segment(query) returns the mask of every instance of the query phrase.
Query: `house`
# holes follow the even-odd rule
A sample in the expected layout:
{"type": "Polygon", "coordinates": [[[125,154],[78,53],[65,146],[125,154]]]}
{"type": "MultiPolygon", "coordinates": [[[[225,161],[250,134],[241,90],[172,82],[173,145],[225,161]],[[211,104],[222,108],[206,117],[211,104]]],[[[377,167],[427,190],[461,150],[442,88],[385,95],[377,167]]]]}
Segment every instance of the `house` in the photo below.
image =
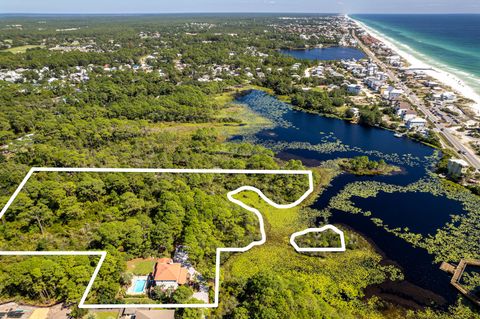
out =
{"type": "Polygon", "coordinates": [[[386,57],[386,60],[390,65],[395,66],[401,66],[401,60],[400,56],[396,55],[394,55],[386,57]]]}
{"type": "Polygon", "coordinates": [[[469,166],[467,162],[461,159],[450,159],[448,163],[447,170],[448,168],[448,175],[452,177],[463,177],[466,173],[468,169],[469,166]]]}
{"type": "Polygon", "coordinates": [[[384,81],[381,81],[373,77],[369,77],[364,80],[366,85],[372,90],[376,92],[378,92],[383,85],[384,85],[384,81]]]}
{"type": "Polygon", "coordinates": [[[403,101],[400,101],[400,102],[396,104],[395,109],[396,115],[402,118],[403,118],[403,115],[409,110],[411,110],[410,105],[407,103],[403,101]]]}
{"type": "Polygon", "coordinates": [[[388,79],[388,75],[384,72],[377,72],[376,77],[378,80],[382,81],[386,81],[388,79]]]}
{"type": "Polygon", "coordinates": [[[311,72],[312,77],[322,77],[324,72],[324,70],[323,66],[318,66],[314,68],[313,68],[311,72]]]}
{"type": "Polygon", "coordinates": [[[135,314],[135,318],[138,319],[173,319],[175,318],[174,313],[175,315],[175,310],[137,310],[135,314]]]}
{"type": "Polygon", "coordinates": [[[347,91],[349,94],[358,95],[360,94],[362,87],[359,85],[354,84],[350,84],[348,85],[347,86],[347,91]]]}
{"type": "Polygon", "coordinates": [[[417,79],[425,79],[427,76],[424,71],[420,70],[416,70],[415,72],[414,70],[414,78],[417,79]]]}
{"type": "Polygon", "coordinates": [[[203,76],[197,79],[197,81],[202,82],[210,82],[210,76],[208,75],[203,75],[203,76]]]}
{"type": "Polygon", "coordinates": [[[406,122],[406,125],[407,129],[412,130],[410,129],[419,130],[425,128],[427,121],[424,119],[419,117],[415,117],[410,119],[406,122]]]}
{"type": "Polygon", "coordinates": [[[444,100],[451,101],[456,99],[456,97],[455,93],[451,92],[445,92],[441,94],[441,99],[444,100]]]}
{"type": "Polygon", "coordinates": [[[442,99],[442,95],[438,93],[434,93],[433,95],[432,93],[432,100],[434,101],[438,101],[442,99]]]}
{"type": "Polygon", "coordinates": [[[360,110],[358,108],[354,107],[350,108],[349,110],[352,115],[352,117],[356,118],[360,116],[360,110]]]}
{"type": "Polygon", "coordinates": [[[180,263],[174,263],[172,259],[168,258],[162,258],[157,261],[153,275],[156,286],[163,286],[165,289],[170,288],[177,289],[179,285],[187,284],[189,275],[187,269],[183,267],[180,263]]]}
{"type": "Polygon", "coordinates": [[[407,122],[411,119],[415,118],[417,117],[417,113],[414,110],[408,109],[401,116],[404,121],[407,122]]]}
{"type": "Polygon", "coordinates": [[[398,99],[404,92],[403,90],[394,88],[394,87],[389,86],[382,94],[383,98],[390,100],[398,99]]]}
{"type": "Polygon", "coordinates": [[[425,81],[424,84],[426,87],[433,88],[439,85],[437,84],[439,83],[432,81],[425,81]]]}
{"type": "Polygon", "coordinates": [[[367,66],[367,74],[368,76],[372,76],[376,75],[379,69],[377,65],[373,63],[369,63],[367,66]]]}

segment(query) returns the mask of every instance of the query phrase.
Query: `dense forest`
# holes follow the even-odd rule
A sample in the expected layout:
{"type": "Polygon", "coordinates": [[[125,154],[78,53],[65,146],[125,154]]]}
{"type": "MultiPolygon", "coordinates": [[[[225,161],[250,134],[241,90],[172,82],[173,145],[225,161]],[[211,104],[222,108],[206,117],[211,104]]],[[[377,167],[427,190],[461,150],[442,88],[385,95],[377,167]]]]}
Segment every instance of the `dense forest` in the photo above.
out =
{"type": "MultiPolygon", "coordinates": [[[[264,176],[251,179],[244,176],[154,176],[115,174],[81,174],[69,175],[42,173],[32,178],[3,218],[4,224],[0,226],[2,235],[2,249],[50,250],[99,249],[111,252],[107,261],[112,267],[103,267],[96,291],[99,303],[112,302],[118,294],[125,261],[131,258],[145,256],[170,256],[176,244],[188,245],[191,259],[206,276],[212,277],[216,247],[246,245],[255,237],[257,230],[255,217],[226,200],[226,192],[244,184],[269,185],[263,190],[273,198],[282,201],[294,199],[304,191],[305,181],[264,176]]],[[[168,117],[168,104],[171,103],[172,117],[179,123],[203,123],[229,120],[213,118],[213,109],[222,107],[214,105],[200,89],[186,86],[173,89],[161,105],[162,112],[152,106],[151,112],[140,107],[138,113],[131,109],[110,112],[107,108],[95,107],[99,112],[94,115],[87,103],[65,108],[65,105],[47,107],[42,115],[28,108],[16,115],[26,121],[23,126],[12,127],[10,132],[34,133],[34,137],[23,139],[12,145],[4,161],[2,172],[4,189],[4,202],[21,178],[21,171],[31,166],[98,166],[102,167],[127,166],[132,162],[138,167],[211,167],[257,169],[274,169],[280,167],[270,151],[253,145],[220,143],[216,131],[205,128],[186,133],[170,132],[154,126],[161,121],[150,114],[155,114],[168,117]],[[181,107],[195,110],[179,115],[181,107]]],[[[3,290],[11,295],[23,292],[8,284],[3,290]]],[[[50,293],[45,301],[61,300],[62,296],[50,293]]],[[[301,164],[293,162],[281,166],[299,170],[301,164]]],[[[10,108],[6,115],[13,118],[18,108],[10,108]]],[[[15,103],[23,105],[18,98],[15,103]]]]}
{"type": "MultiPolygon", "coordinates": [[[[107,74],[101,67],[105,64],[137,63],[148,50],[134,45],[114,52],[58,52],[35,48],[19,54],[0,53],[1,67],[38,69],[46,66],[50,70],[43,80],[29,72],[22,83],[0,82],[0,140],[3,146],[1,154],[1,204],[5,203],[30,167],[36,166],[71,167],[165,167],[190,168],[303,169],[299,162],[279,163],[272,152],[259,146],[242,143],[226,143],[222,131],[248,124],[240,117],[221,114],[229,105],[222,102],[222,95],[239,82],[227,79],[224,83],[201,83],[192,81],[190,73],[171,69],[167,81],[157,73],[125,70],[107,74]],[[71,67],[93,65],[89,80],[80,83],[48,82],[47,77],[62,77],[71,67]]],[[[305,191],[305,180],[270,176],[254,176],[122,174],[59,174],[41,173],[32,177],[2,220],[0,228],[2,250],[105,250],[109,253],[88,301],[100,303],[116,303],[122,298],[126,274],[126,261],[135,257],[164,256],[170,257],[177,244],[188,246],[190,260],[207,279],[214,279],[215,248],[246,245],[258,237],[258,222],[254,215],[227,201],[226,192],[243,185],[255,185],[277,202],[293,201],[305,191]]],[[[98,260],[51,257],[45,266],[52,275],[39,273],[40,258],[6,259],[2,275],[2,299],[17,298],[49,304],[60,301],[77,302],[98,260]],[[28,281],[35,281],[37,289],[24,289],[28,281]],[[73,272],[58,273],[66,264],[73,272]]],[[[207,57],[222,56],[227,49],[199,44],[205,52],[191,51],[191,43],[177,44],[187,62],[194,64],[207,57]]],[[[96,38],[99,48],[109,50],[109,35],[96,38]]],[[[123,28],[115,31],[115,41],[126,44],[123,28]]],[[[163,58],[170,62],[177,55],[165,50],[163,58]]],[[[39,35],[32,31],[27,42],[32,43],[39,35]]],[[[13,33],[14,45],[21,45],[22,40],[13,33]]],[[[79,40],[89,36],[78,32],[74,37],[79,40]]],[[[54,40],[57,45],[69,40],[61,38],[54,40]]],[[[132,30],[130,36],[138,41],[137,33],[132,30]]]]}
{"type": "MultiPolygon", "coordinates": [[[[349,118],[348,109],[355,105],[337,78],[326,74],[324,79],[292,80],[292,76],[316,64],[306,60],[297,71],[290,69],[297,60],[278,53],[280,48],[303,47],[320,43],[327,46],[338,43],[338,36],[303,39],[288,31],[289,23],[272,17],[194,18],[173,16],[162,19],[143,17],[33,18],[1,17],[0,47],[0,70],[17,71],[22,76],[10,81],[0,81],[0,207],[5,204],[31,167],[233,168],[238,169],[306,169],[299,161],[280,161],[271,150],[255,144],[231,141],[229,137],[256,128],[259,116],[228,102],[239,92],[259,86],[290,101],[299,108],[349,118]],[[339,88],[305,92],[301,87],[308,83],[339,88]],[[11,48],[33,46],[14,53],[11,48]],[[21,29],[2,25],[22,25],[21,29]]],[[[212,284],[216,248],[245,245],[258,238],[258,221],[255,216],[228,201],[225,193],[244,185],[255,185],[274,201],[284,203],[293,201],[306,191],[306,181],[302,178],[262,175],[77,173],[36,173],[27,183],[0,223],[0,250],[103,250],[109,252],[87,301],[101,303],[118,303],[126,300],[127,261],[137,257],[171,257],[177,245],[186,245],[192,263],[212,284]]],[[[273,318],[350,317],[376,318],[435,317],[447,314],[428,309],[416,312],[393,306],[374,297],[367,299],[364,290],[370,285],[401,278],[399,268],[381,265],[381,258],[361,236],[353,233],[348,239],[350,252],[341,257],[300,255],[284,246],[287,232],[311,225],[321,213],[303,208],[301,214],[312,218],[298,222],[299,210],[292,210],[291,224],[275,224],[275,217],[269,219],[269,234],[277,236],[282,247],[270,246],[246,256],[229,256],[222,261],[226,271],[218,310],[208,311],[189,309],[177,311],[177,317],[273,318]],[[265,266],[260,272],[255,257],[265,266]]],[[[74,309],[98,261],[88,257],[68,257],[30,258],[2,257],[0,272],[0,301],[14,300],[45,305],[62,302],[74,309]]],[[[360,121],[368,125],[382,125],[382,114],[377,105],[360,107],[360,121]]],[[[360,158],[345,162],[351,170],[376,169],[385,165],[360,158]]],[[[316,167],[315,182],[324,188],[339,171],[316,167]]],[[[191,293],[183,289],[171,299],[184,302],[191,293]]],[[[458,306],[464,319],[474,317],[469,307],[458,306]]],[[[82,317],[86,313],[76,309],[71,316],[82,317]]],[[[267,211],[266,204],[246,198],[267,211]]],[[[336,240],[325,240],[334,246],[336,240]]]]}

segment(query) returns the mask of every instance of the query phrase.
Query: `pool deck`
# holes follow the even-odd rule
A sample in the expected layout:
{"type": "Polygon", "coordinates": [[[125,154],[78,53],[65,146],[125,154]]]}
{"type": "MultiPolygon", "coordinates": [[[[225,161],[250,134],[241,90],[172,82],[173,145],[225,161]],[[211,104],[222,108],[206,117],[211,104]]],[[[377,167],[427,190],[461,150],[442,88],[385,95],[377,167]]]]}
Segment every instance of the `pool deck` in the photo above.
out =
{"type": "Polygon", "coordinates": [[[131,284],[127,290],[127,294],[132,295],[141,295],[145,294],[145,290],[144,290],[141,292],[135,292],[135,285],[136,281],[141,280],[147,281],[148,277],[149,276],[133,276],[131,283],[131,284]]]}

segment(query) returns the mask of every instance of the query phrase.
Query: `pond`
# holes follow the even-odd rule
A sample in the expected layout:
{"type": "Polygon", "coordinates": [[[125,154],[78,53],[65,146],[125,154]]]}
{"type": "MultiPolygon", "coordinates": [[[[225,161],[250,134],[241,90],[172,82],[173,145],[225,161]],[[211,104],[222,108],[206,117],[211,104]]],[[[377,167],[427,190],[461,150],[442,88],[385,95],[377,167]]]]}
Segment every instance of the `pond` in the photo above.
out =
{"type": "Polygon", "coordinates": [[[298,59],[315,60],[327,61],[336,60],[347,60],[354,59],[359,60],[367,57],[364,52],[358,49],[351,47],[336,47],[319,48],[307,49],[284,49],[279,51],[283,54],[292,56],[298,59]]]}
{"type": "Polygon", "coordinates": [[[450,221],[452,215],[464,213],[461,203],[441,196],[435,196],[429,193],[389,193],[381,192],[374,198],[368,198],[354,197],[352,200],[357,207],[361,207],[365,211],[371,211],[372,217],[382,219],[384,224],[391,229],[399,227],[403,228],[408,227],[411,232],[426,235],[430,234],[434,235],[436,231],[450,221]],[[431,209],[425,209],[425,207],[431,207],[431,209]]]}
{"type": "MultiPolygon", "coordinates": [[[[254,90],[238,98],[238,102],[246,105],[254,111],[270,119],[276,126],[259,132],[253,136],[237,136],[232,139],[254,142],[270,148],[276,152],[278,157],[284,159],[299,159],[306,165],[318,165],[323,161],[339,158],[367,155],[374,160],[382,159],[401,168],[403,173],[387,176],[357,176],[349,174],[342,174],[334,179],[311,207],[321,210],[327,207],[331,198],[339,193],[350,183],[362,181],[376,181],[401,186],[408,185],[428,176],[428,171],[434,160],[434,149],[406,138],[402,139],[394,137],[392,132],[378,128],[366,127],[331,118],[296,110],[291,106],[263,92],[254,90]]],[[[433,257],[424,249],[416,247],[373,223],[371,218],[378,217],[391,227],[409,227],[412,231],[430,235],[450,221],[450,215],[463,213],[460,203],[441,197],[436,197],[428,193],[399,193],[389,194],[380,192],[377,197],[368,199],[354,198],[358,207],[365,211],[372,211],[372,216],[368,217],[333,210],[329,222],[342,224],[360,233],[370,240],[388,263],[392,263],[402,269],[408,288],[397,292],[405,299],[418,301],[424,293],[433,294],[445,305],[454,303],[458,293],[449,283],[450,279],[449,275],[440,270],[433,257]]],[[[395,290],[390,287],[389,294],[395,294],[395,290]]]]}

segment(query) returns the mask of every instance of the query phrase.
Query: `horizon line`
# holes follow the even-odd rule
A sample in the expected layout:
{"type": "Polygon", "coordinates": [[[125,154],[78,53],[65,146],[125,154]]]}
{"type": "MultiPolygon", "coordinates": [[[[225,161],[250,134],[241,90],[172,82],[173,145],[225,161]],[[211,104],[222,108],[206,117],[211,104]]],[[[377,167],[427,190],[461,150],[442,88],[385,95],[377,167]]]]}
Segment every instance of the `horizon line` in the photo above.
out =
{"type": "Polygon", "coordinates": [[[384,15],[480,15],[480,12],[456,12],[452,13],[444,12],[418,12],[414,13],[410,12],[401,12],[397,13],[389,12],[353,12],[349,13],[331,12],[297,12],[253,11],[246,11],[244,12],[236,11],[173,11],[171,12],[98,12],[0,12],[0,16],[5,15],[160,15],[183,14],[216,14],[214,15],[223,14],[268,14],[313,15],[342,15],[363,14],[367,14],[371,15],[375,14],[384,15]]]}

